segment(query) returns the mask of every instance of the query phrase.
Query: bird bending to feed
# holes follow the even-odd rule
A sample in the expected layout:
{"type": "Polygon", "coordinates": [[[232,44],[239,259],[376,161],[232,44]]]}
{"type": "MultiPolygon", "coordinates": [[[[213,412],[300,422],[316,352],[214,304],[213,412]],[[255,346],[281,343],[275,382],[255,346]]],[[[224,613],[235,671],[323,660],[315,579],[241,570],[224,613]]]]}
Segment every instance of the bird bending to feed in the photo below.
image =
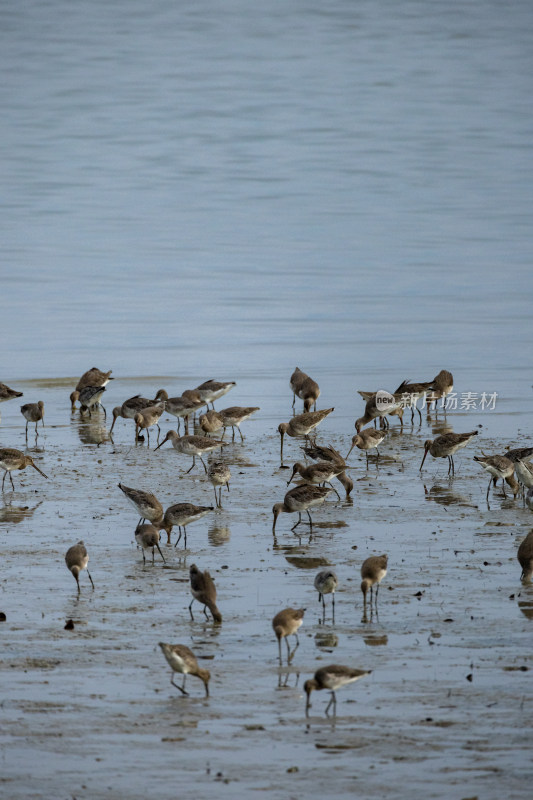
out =
{"type": "MultiPolygon", "coordinates": [[[[392,398],[391,402],[386,404],[377,402],[377,393],[370,397],[366,403],[364,416],[357,419],[354,425],[358,434],[364,426],[370,422],[374,422],[379,418],[384,427],[390,427],[386,417],[395,413],[402,409],[402,401],[399,395],[390,395],[386,392],[386,396],[392,398]]],[[[400,423],[403,427],[403,410],[401,414],[397,414],[400,420],[400,423]]]]}
{"type": "Polygon", "coordinates": [[[138,525],[135,531],[135,537],[137,545],[141,547],[143,558],[143,564],[146,561],[144,551],[151,548],[152,554],[152,563],[154,563],[155,557],[155,548],[157,548],[164,562],[166,562],[159,545],[160,537],[159,530],[150,523],[138,524],[138,525]]]}
{"type": "Polygon", "coordinates": [[[81,390],[79,394],[80,408],[80,413],[83,414],[88,411],[90,417],[92,408],[100,407],[104,411],[104,415],[106,418],[106,411],[101,402],[101,397],[106,390],[104,386],[87,386],[81,390]]]}
{"type": "Polygon", "coordinates": [[[422,423],[422,417],[421,412],[417,405],[418,400],[426,397],[429,391],[433,390],[433,381],[428,382],[410,383],[405,379],[396,390],[394,394],[402,396],[404,407],[411,409],[411,422],[413,422],[414,416],[414,410],[416,409],[419,415],[420,423],[422,423]]]}
{"type": "MultiPolygon", "coordinates": [[[[346,467],[346,463],[344,459],[338,451],[330,445],[328,446],[322,446],[314,442],[302,448],[304,453],[315,460],[328,461],[342,465],[346,467]]],[[[346,498],[348,498],[354,486],[353,480],[344,471],[336,475],[338,481],[345,487],[346,494],[346,498]]]]}
{"type": "Polygon", "coordinates": [[[176,431],[170,429],[167,433],[164,439],[154,450],[157,450],[168,441],[170,441],[174,449],[181,453],[192,457],[193,461],[192,466],[185,472],[189,473],[194,468],[196,457],[199,457],[204,467],[204,470],[207,475],[207,467],[202,457],[204,455],[214,451],[218,448],[224,446],[225,443],[220,440],[211,440],[206,437],[193,435],[180,437],[176,431]]]}
{"type": "Polygon", "coordinates": [[[214,488],[216,504],[217,508],[222,508],[221,498],[222,492],[222,488],[225,484],[229,493],[229,482],[231,478],[231,473],[229,467],[223,462],[213,462],[209,464],[208,477],[214,488]],[[217,498],[217,487],[219,491],[217,498]]]}
{"type": "Polygon", "coordinates": [[[136,509],[140,516],[139,524],[148,520],[155,526],[159,526],[163,522],[164,512],[162,505],[153,494],[142,490],[131,488],[119,483],[118,486],[131,504],[136,509]]]}
{"type": "Polygon", "coordinates": [[[15,489],[12,477],[11,472],[15,470],[22,470],[29,466],[34,467],[43,477],[48,478],[48,476],[34,463],[33,459],[17,449],[11,448],[0,448],[0,468],[4,469],[4,474],[2,482],[2,492],[6,476],[9,472],[9,476],[13,490],[15,489]]]}
{"type": "Polygon", "coordinates": [[[11,399],[15,399],[15,398],[23,396],[23,393],[12,389],[5,384],[0,381],[0,402],[5,402],[11,399]]]}
{"type": "Polygon", "coordinates": [[[386,431],[371,428],[360,430],[352,439],[352,445],[346,457],[347,460],[354,447],[364,451],[366,456],[366,465],[368,468],[368,451],[372,449],[376,449],[378,460],[380,456],[378,448],[377,449],[387,435],[386,431]]]}
{"type": "Polygon", "coordinates": [[[199,421],[200,426],[205,433],[214,433],[223,428],[222,440],[224,437],[226,428],[232,427],[232,442],[235,438],[235,427],[237,428],[241,437],[241,441],[245,441],[240,428],[241,423],[248,419],[254,413],[261,409],[258,407],[230,407],[217,412],[212,410],[200,416],[199,421]]]}
{"type": "Polygon", "coordinates": [[[159,642],[161,648],[166,659],[172,670],[171,677],[171,684],[181,691],[183,695],[189,695],[185,688],[185,681],[188,674],[199,677],[203,681],[207,698],[209,694],[208,684],[210,679],[210,672],[206,669],[200,668],[194,653],[187,646],[180,644],[175,645],[159,642]],[[184,675],[182,687],[174,682],[174,671],[184,675]]]}
{"type": "Polygon", "coordinates": [[[41,421],[44,428],[44,405],[43,401],[39,401],[36,403],[29,403],[22,406],[20,410],[26,421],[26,438],[28,431],[28,426],[29,422],[35,423],[35,432],[38,436],[38,422],[41,421]]]}
{"type": "Polygon", "coordinates": [[[279,657],[280,666],[282,662],[281,640],[285,638],[287,649],[287,663],[289,665],[299,644],[299,640],[297,635],[297,631],[302,624],[305,611],[305,608],[296,609],[292,608],[287,608],[277,613],[272,621],[272,626],[278,641],[279,657]],[[294,635],[296,639],[296,644],[291,654],[287,636],[294,635]]]}
{"type": "Polygon", "coordinates": [[[218,382],[214,380],[208,380],[197,387],[194,391],[198,393],[202,401],[208,405],[210,402],[214,409],[214,400],[218,399],[228,393],[236,384],[234,381],[228,382],[218,382]]]}
{"type": "Polygon", "coordinates": [[[479,457],[474,455],[474,461],[478,462],[486,472],[490,474],[489,482],[486,495],[487,502],[488,501],[490,489],[493,482],[495,486],[498,479],[502,479],[503,493],[505,497],[505,482],[508,481],[515,494],[515,487],[518,492],[518,485],[513,476],[515,465],[510,459],[500,455],[479,457]]]}
{"type": "Polygon", "coordinates": [[[66,565],[73,575],[76,581],[78,589],[80,593],[79,574],[82,570],[86,570],[93,589],[94,590],[94,584],[88,568],[89,557],[84,543],[81,539],[77,544],[70,547],[67,551],[65,558],[66,565]]]}
{"type": "Polygon", "coordinates": [[[478,430],[461,434],[451,433],[443,434],[432,441],[428,439],[424,445],[425,452],[419,470],[421,471],[428,452],[435,458],[447,457],[449,462],[448,474],[455,475],[453,456],[458,450],[466,446],[472,437],[478,435],[478,430]]]}
{"type": "Polygon", "coordinates": [[[72,411],[74,411],[76,401],[80,399],[80,394],[81,390],[87,387],[100,387],[106,386],[109,381],[112,380],[111,375],[112,370],[107,372],[103,372],[97,368],[93,367],[82,375],[70,396],[72,411]]]}
{"type": "Polygon", "coordinates": [[[340,665],[331,665],[320,668],[316,671],[313,678],[306,681],[304,685],[304,690],[307,696],[306,703],[306,716],[311,705],[310,700],[310,695],[313,690],[321,690],[325,689],[331,691],[331,697],[325,712],[328,717],[329,708],[333,704],[334,715],[336,712],[336,697],[335,692],[344,686],[370,674],[371,670],[362,670],[340,665]]]}
{"type": "Polygon", "coordinates": [[[303,437],[307,438],[310,432],[322,422],[324,418],[334,411],[334,408],[324,410],[304,413],[293,417],[288,423],[282,423],[277,427],[281,437],[281,465],[283,465],[283,443],[285,434],[294,437],[303,437]]]}
{"type": "Polygon", "coordinates": [[[187,525],[200,519],[210,512],[214,511],[214,507],[210,506],[209,507],[197,506],[190,503],[179,503],[173,505],[166,509],[163,522],[160,527],[165,530],[167,534],[167,543],[170,543],[171,532],[173,527],[177,525],[179,528],[179,534],[175,546],[177,546],[181,538],[182,533],[181,528],[183,528],[184,536],[184,547],[187,548],[187,536],[186,527],[187,525]]]}
{"type": "Polygon", "coordinates": [[[207,619],[206,607],[210,609],[214,622],[218,623],[222,623],[222,616],[216,604],[216,600],[217,594],[215,585],[208,571],[200,571],[196,565],[192,564],[190,568],[190,587],[193,598],[189,607],[191,618],[194,619],[192,612],[192,606],[195,599],[204,606],[204,613],[207,619]]]}
{"type": "Polygon", "coordinates": [[[375,603],[377,604],[379,585],[382,580],[387,574],[387,570],[388,556],[384,554],[380,556],[371,556],[364,561],[361,568],[361,574],[362,578],[361,589],[364,599],[364,605],[366,606],[368,588],[370,590],[370,600],[371,606],[373,601],[373,586],[376,585],[376,592],[375,603]]]}
{"type": "Polygon", "coordinates": [[[521,580],[525,582],[530,582],[533,572],[533,531],[532,529],[518,547],[517,557],[521,567],[522,567],[521,580]]]}
{"type": "Polygon", "coordinates": [[[312,519],[308,509],[322,504],[326,498],[333,490],[327,487],[314,486],[310,484],[303,484],[293,488],[285,494],[283,503],[278,503],[273,506],[273,534],[275,530],[277,519],[280,513],[299,513],[298,521],[292,526],[291,531],[301,523],[301,512],[306,511],[309,519],[309,523],[312,529],[312,519]]]}
{"type": "Polygon", "coordinates": [[[330,461],[323,461],[307,466],[301,462],[297,462],[293,465],[293,469],[291,477],[287,483],[287,487],[299,472],[304,482],[311,485],[319,485],[328,483],[340,499],[338,494],[330,482],[333,478],[338,476],[345,471],[345,465],[341,464],[336,464],[330,461]]]}
{"type": "Polygon", "coordinates": [[[325,604],[324,595],[331,593],[332,595],[332,604],[333,612],[334,614],[335,602],[335,592],[338,586],[338,580],[336,574],[330,570],[322,570],[315,576],[314,583],[315,588],[319,594],[319,602],[321,602],[325,612],[325,604]]]}
{"type": "Polygon", "coordinates": [[[158,431],[157,439],[159,439],[160,432],[160,428],[158,423],[161,416],[165,410],[165,404],[145,408],[134,415],[135,427],[135,441],[139,441],[139,430],[146,430],[147,436],[147,442],[149,446],[149,428],[155,426],[157,427],[158,431]]]}
{"type": "Polygon", "coordinates": [[[165,394],[166,397],[166,392],[162,389],[157,392],[156,398],[152,399],[145,398],[138,395],[134,396],[125,401],[122,405],[114,408],[112,413],[113,415],[113,422],[110,431],[112,433],[116,420],[119,417],[126,419],[134,419],[136,413],[141,412],[145,409],[154,406],[159,405],[165,394]]]}
{"type": "Polygon", "coordinates": [[[305,373],[296,367],[290,378],[290,386],[293,393],[293,401],[292,406],[294,409],[295,401],[297,396],[304,401],[304,411],[308,413],[313,405],[316,412],[316,402],[320,394],[320,389],[317,383],[305,373]]]}

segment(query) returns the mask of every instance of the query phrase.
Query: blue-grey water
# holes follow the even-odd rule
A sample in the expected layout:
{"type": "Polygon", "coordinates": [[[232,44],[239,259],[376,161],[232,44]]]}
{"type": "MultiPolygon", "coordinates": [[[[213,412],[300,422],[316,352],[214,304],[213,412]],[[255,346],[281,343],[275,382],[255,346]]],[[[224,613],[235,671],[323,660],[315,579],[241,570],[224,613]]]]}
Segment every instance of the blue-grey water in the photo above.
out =
{"type": "MultiPolygon", "coordinates": [[[[480,610],[464,611],[473,565],[443,573],[433,607],[439,615],[450,593],[459,603],[448,615],[469,622],[450,646],[450,674],[416,649],[435,629],[416,625],[419,554],[437,559],[427,528],[446,531],[445,552],[471,550],[462,534],[481,537],[493,519],[485,504],[486,478],[463,451],[458,485],[450,489],[442,463],[428,466],[440,477],[435,486],[418,483],[418,468],[427,426],[393,438],[393,458],[409,460],[405,470],[390,467],[350,505],[329,513],[366,538],[354,556],[340,529],[317,550],[350,574],[356,601],[360,554],[395,549],[391,579],[404,599],[381,625],[390,647],[369,647],[376,664],[360,646],[365,627],[342,619],[350,649],[325,657],[374,667],[372,683],[343,692],[343,701],[358,698],[344,730],[324,728],[324,742],[303,729],[301,682],[295,694],[271,691],[277,680],[269,620],[282,604],[316,604],[311,573],[291,568],[271,550],[270,507],[283,496],[285,474],[278,472],[277,424],[291,415],[288,379],[296,364],[319,380],[322,407],[337,407],[324,428],[346,452],[362,404],[355,390],[394,389],[403,379],[428,380],[443,368],[453,371],[457,393],[497,393],[495,412],[458,410],[454,430],[482,429],[486,453],[531,440],[532,262],[533,7],[530,2],[387,0],[286,0],[262,4],[241,0],[3,1],[0,8],[0,304],[1,316],[0,379],[48,407],[40,463],[54,481],[40,484],[38,474],[14,473],[25,488],[0,515],[4,573],[1,602],[8,616],[7,656],[2,672],[13,698],[2,740],[5,797],[138,797],[153,783],[160,797],[170,796],[176,769],[201,798],[215,785],[219,796],[246,796],[259,787],[272,798],[324,794],[402,797],[398,782],[414,797],[503,796],[522,797],[523,752],[518,745],[492,756],[501,772],[477,774],[465,754],[490,751],[492,726],[505,724],[518,733],[532,712],[521,687],[484,716],[499,681],[515,672],[490,673],[488,662],[517,624],[511,658],[519,664],[530,621],[508,597],[520,593],[514,547],[528,528],[528,512],[499,500],[497,525],[487,562],[505,564],[505,577],[480,578],[480,610]],[[115,488],[118,479],[160,489],[167,504],[180,498],[164,482],[172,451],[155,465],[145,450],[130,451],[133,430],[123,421],[113,453],[94,447],[106,430],[70,417],[68,393],[82,373],[93,365],[113,372],[107,411],[135,392],[150,393],[164,384],[174,395],[209,378],[238,381],[235,391],[217,405],[260,405],[242,459],[233,463],[259,495],[251,498],[239,481],[224,523],[211,529],[207,549],[191,556],[218,569],[232,634],[216,643],[213,667],[228,694],[223,709],[213,699],[172,734],[167,698],[171,689],[156,641],[192,634],[165,629],[172,617],[151,583],[150,615],[113,593],[114,558],[101,563],[104,549],[140,567],[131,543],[133,525],[115,488]],[[94,577],[107,571],[107,595],[88,640],[90,670],[84,674],[81,648],[65,662],[62,623],[77,613],[89,627],[95,623],[90,607],[71,609],[74,584],[61,562],[67,545],[93,536],[94,577]],[[400,696],[415,662],[423,674],[420,702],[443,709],[457,679],[460,708],[472,706],[455,740],[448,727],[418,729],[437,713],[416,708],[416,686],[400,696]],[[256,560],[241,595],[237,578],[223,585],[224,575],[248,562],[247,534],[256,560]],[[461,694],[477,646],[484,661],[474,696],[461,694]],[[134,606],[147,652],[125,636],[134,606]],[[28,552],[42,554],[31,581],[19,581],[28,552]],[[51,628],[40,629],[40,607],[50,627],[62,618],[55,650],[46,648],[51,628]],[[137,663],[100,657],[116,645],[137,663]],[[82,716],[76,725],[76,676],[83,686],[82,716]],[[243,662],[258,671],[259,687],[239,671],[243,662]],[[53,715],[61,720],[54,743],[45,736],[53,715]],[[473,617],[484,620],[495,643],[485,642],[473,617]],[[405,720],[397,751],[394,744],[395,718],[405,720]],[[446,686],[435,700],[431,682],[440,678],[446,686]],[[80,783],[68,778],[77,757],[80,783]],[[116,726],[103,722],[111,704],[116,726]],[[425,782],[434,765],[433,795],[425,782]],[[268,759],[280,759],[275,780],[268,759]],[[415,577],[402,559],[415,558],[415,577]],[[409,524],[426,537],[422,548],[409,524]],[[432,748],[427,759],[412,748],[432,748]],[[379,691],[387,701],[375,708],[379,691]]],[[[24,448],[23,421],[16,401],[2,405],[1,445],[24,448]]],[[[210,502],[211,486],[195,480],[195,502],[210,502]]],[[[318,666],[310,650],[301,668],[305,678],[318,666]]],[[[119,583],[127,595],[132,582],[125,568],[119,583]]],[[[434,563],[422,582],[440,573],[434,563]]]]}

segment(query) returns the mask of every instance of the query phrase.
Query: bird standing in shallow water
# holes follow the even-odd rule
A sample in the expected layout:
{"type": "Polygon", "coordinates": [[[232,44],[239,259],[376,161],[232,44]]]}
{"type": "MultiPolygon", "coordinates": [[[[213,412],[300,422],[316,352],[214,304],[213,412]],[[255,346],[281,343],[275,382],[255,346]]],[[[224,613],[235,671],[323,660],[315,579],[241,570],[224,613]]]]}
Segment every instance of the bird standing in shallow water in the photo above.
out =
{"type": "Polygon", "coordinates": [[[213,380],[208,380],[199,386],[194,390],[204,403],[206,403],[209,407],[210,402],[214,410],[214,401],[228,393],[236,384],[234,381],[228,382],[220,382],[213,380]]]}
{"type": "Polygon", "coordinates": [[[149,446],[149,428],[155,426],[157,427],[158,431],[157,440],[159,440],[160,430],[158,422],[165,410],[164,404],[161,405],[151,406],[135,413],[134,418],[136,427],[135,430],[135,441],[139,441],[139,430],[146,430],[147,436],[147,443],[149,446]]]}
{"type": "Polygon", "coordinates": [[[152,563],[154,563],[155,557],[155,548],[157,547],[164,563],[165,559],[159,546],[160,536],[159,531],[151,523],[146,523],[144,524],[139,524],[135,531],[135,537],[137,544],[141,547],[143,558],[143,564],[146,561],[144,552],[147,548],[152,550],[152,563]]]}
{"type": "Polygon", "coordinates": [[[360,431],[352,439],[352,445],[346,457],[346,461],[353,450],[354,446],[361,450],[365,451],[367,469],[368,467],[368,451],[372,449],[376,449],[378,460],[380,456],[378,448],[386,436],[388,432],[372,428],[368,428],[360,431]]]}
{"type": "Polygon", "coordinates": [[[83,388],[79,394],[80,408],[80,413],[83,414],[88,410],[89,418],[92,414],[91,409],[93,408],[100,407],[104,412],[104,416],[106,419],[106,411],[101,402],[101,398],[104,392],[106,391],[104,386],[88,386],[83,388]]]}
{"type": "Polygon", "coordinates": [[[9,476],[13,490],[15,489],[12,477],[11,472],[15,470],[22,470],[29,466],[34,467],[44,478],[49,477],[37,467],[32,458],[26,455],[17,449],[13,448],[0,448],[0,468],[5,470],[2,482],[2,492],[4,489],[4,484],[6,476],[9,472],[9,476]]]}
{"type": "Polygon", "coordinates": [[[165,512],[164,519],[161,528],[165,530],[167,534],[167,544],[170,543],[171,532],[173,527],[177,525],[179,528],[179,535],[175,545],[176,547],[179,542],[182,534],[181,528],[183,528],[184,536],[184,547],[187,548],[187,536],[186,527],[187,525],[200,519],[210,512],[215,510],[213,506],[205,507],[199,506],[189,503],[180,503],[170,506],[165,512]]]}
{"type": "Polygon", "coordinates": [[[36,403],[29,403],[21,406],[21,412],[26,420],[26,427],[25,431],[27,439],[29,421],[35,423],[35,434],[38,435],[38,422],[41,421],[44,428],[44,405],[43,401],[39,401],[36,403]]]}
{"type": "Polygon", "coordinates": [[[310,695],[313,690],[321,690],[325,689],[331,691],[331,698],[325,712],[327,717],[331,705],[333,704],[334,714],[336,714],[336,697],[335,693],[338,689],[367,675],[371,674],[371,670],[366,671],[340,665],[330,665],[317,670],[313,678],[306,681],[304,685],[304,690],[307,696],[306,703],[306,716],[311,705],[310,700],[310,695]]]}
{"type": "Polygon", "coordinates": [[[272,626],[278,641],[279,657],[280,666],[282,663],[281,640],[285,638],[287,649],[287,664],[290,664],[296,650],[299,645],[299,640],[297,635],[297,631],[302,624],[305,611],[305,608],[296,609],[292,608],[287,608],[277,613],[272,621],[272,626]],[[287,636],[294,635],[296,639],[296,644],[291,654],[287,636]]]}
{"type": "Polygon", "coordinates": [[[317,486],[327,482],[340,500],[340,497],[330,482],[335,477],[337,477],[345,471],[345,465],[337,464],[330,461],[323,461],[307,466],[297,461],[293,466],[293,471],[291,477],[287,483],[287,487],[292,482],[298,472],[305,483],[317,486]]]}
{"type": "Polygon", "coordinates": [[[312,530],[312,519],[308,509],[322,504],[328,495],[333,491],[331,488],[314,486],[310,484],[303,484],[295,487],[286,493],[283,503],[278,503],[273,506],[273,533],[275,533],[276,522],[280,513],[299,513],[298,521],[292,526],[291,531],[301,523],[301,515],[302,511],[306,511],[309,519],[309,523],[312,530]]]}
{"type": "Polygon", "coordinates": [[[315,576],[314,585],[319,594],[319,602],[322,602],[323,610],[325,614],[325,604],[324,595],[331,593],[332,595],[332,605],[333,617],[335,610],[335,592],[338,586],[338,580],[336,574],[330,570],[322,570],[315,576]]]}
{"type": "Polygon", "coordinates": [[[70,396],[72,411],[73,413],[75,410],[75,404],[78,399],[80,399],[80,392],[87,387],[105,387],[110,380],[112,380],[111,375],[112,370],[105,373],[95,367],[93,367],[82,375],[70,396]]]}
{"type": "Polygon", "coordinates": [[[428,452],[435,458],[447,457],[449,462],[448,474],[455,475],[453,456],[458,450],[466,446],[474,436],[478,435],[478,430],[461,434],[451,433],[443,434],[432,441],[428,439],[424,445],[425,452],[419,470],[421,471],[428,452]]]}
{"type": "Polygon", "coordinates": [[[322,422],[324,418],[334,411],[333,406],[332,408],[314,412],[309,412],[295,416],[287,423],[282,423],[277,427],[281,437],[281,464],[283,467],[283,444],[285,434],[294,437],[303,437],[307,438],[310,432],[322,422]]]}
{"type": "Polygon", "coordinates": [[[187,646],[180,644],[174,645],[158,642],[168,663],[173,671],[171,674],[171,684],[181,691],[183,695],[189,695],[185,688],[186,675],[190,674],[198,677],[203,681],[207,698],[209,694],[208,684],[210,679],[210,673],[207,669],[203,669],[198,666],[197,660],[194,654],[187,646]],[[184,675],[182,687],[174,683],[174,671],[184,675]]]}
{"type": "Polygon", "coordinates": [[[320,389],[317,383],[308,375],[296,367],[290,379],[290,386],[293,393],[293,401],[292,406],[294,409],[296,397],[297,396],[304,401],[304,412],[308,412],[313,405],[316,412],[316,402],[320,394],[320,389]]]}
{"type": "Polygon", "coordinates": [[[88,565],[89,557],[84,543],[81,539],[77,544],[69,548],[65,556],[66,565],[73,575],[76,581],[78,589],[78,593],[80,592],[79,573],[84,569],[86,570],[93,589],[95,588],[93,581],[88,569],[88,565]]]}
{"type": "Polygon", "coordinates": [[[193,435],[180,437],[175,430],[170,430],[166,435],[165,439],[154,449],[157,450],[168,441],[170,441],[174,449],[181,453],[193,457],[193,462],[187,473],[191,471],[195,465],[195,458],[199,457],[204,467],[204,470],[207,475],[207,467],[202,457],[204,455],[214,451],[218,448],[223,447],[225,443],[220,440],[212,440],[205,437],[193,435]]]}
{"type": "MultiPolygon", "coordinates": [[[[486,497],[488,502],[490,489],[493,482],[495,486],[498,479],[502,478],[503,493],[505,497],[505,481],[509,481],[513,475],[515,466],[511,460],[501,455],[479,457],[474,455],[474,460],[480,464],[484,470],[490,474],[486,497]]],[[[518,490],[518,485],[516,481],[513,477],[510,483],[514,493],[515,483],[518,490]]]]}
{"type": "Polygon", "coordinates": [[[384,554],[380,556],[371,556],[364,561],[361,570],[362,579],[361,588],[363,594],[365,608],[368,588],[371,594],[370,599],[371,607],[373,600],[373,586],[376,585],[376,594],[375,603],[377,607],[378,592],[380,583],[387,573],[388,556],[384,554]]]}
{"type": "Polygon", "coordinates": [[[225,484],[229,493],[229,483],[231,476],[230,468],[223,462],[213,462],[209,465],[208,474],[209,480],[214,488],[216,504],[217,508],[222,508],[221,498],[222,492],[222,488],[225,484]],[[217,498],[217,488],[220,490],[217,498]]]}
{"type": "Polygon", "coordinates": [[[195,599],[204,606],[204,613],[207,619],[206,607],[210,609],[214,622],[218,623],[222,623],[222,616],[216,604],[216,600],[217,594],[215,585],[208,571],[200,571],[194,563],[190,568],[190,587],[193,598],[189,607],[191,618],[194,619],[192,612],[192,605],[195,599]]]}

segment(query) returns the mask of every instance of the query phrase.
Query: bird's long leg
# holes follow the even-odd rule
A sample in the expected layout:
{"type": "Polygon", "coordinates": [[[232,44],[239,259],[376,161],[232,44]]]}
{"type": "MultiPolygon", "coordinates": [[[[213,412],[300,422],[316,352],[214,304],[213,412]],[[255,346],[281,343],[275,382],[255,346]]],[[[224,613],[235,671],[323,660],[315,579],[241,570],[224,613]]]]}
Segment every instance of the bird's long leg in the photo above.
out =
{"type": "Polygon", "coordinates": [[[156,544],[158,550],[161,556],[164,563],[166,563],[165,560],[165,559],[160,548],[159,544],[156,544]]]}
{"type": "Polygon", "coordinates": [[[11,472],[9,472],[9,476],[13,491],[15,490],[15,489],[11,472]]]}
{"type": "Polygon", "coordinates": [[[237,426],[237,428],[239,432],[241,438],[241,442],[244,442],[244,437],[241,431],[239,426],[237,426]]]}
{"type": "Polygon", "coordinates": [[[207,468],[205,463],[202,457],[200,455],[199,457],[203,465],[205,473],[207,474],[207,468]]]}
{"type": "Polygon", "coordinates": [[[4,484],[6,476],[8,473],[7,469],[4,473],[2,484],[2,492],[4,489],[4,484]]]}
{"type": "Polygon", "coordinates": [[[181,538],[182,533],[181,530],[181,526],[178,527],[179,533],[179,534],[175,544],[175,546],[176,548],[181,538]]]}
{"type": "Polygon", "coordinates": [[[308,516],[309,520],[309,524],[312,530],[313,522],[311,516],[308,509],[307,508],[306,512],[308,516]]]}
{"type": "Polygon", "coordinates": [[[187,527],[183,526],[184,538],[184,549],[188,548],[187,547],[187,537],[186,528],[187,527]]]}
{"type": "Polygon", "coordinates": [[[281,666],[282,664],[282,654],[281,641],[281,637],[278,637],[278,642],[279,656],[279,660],[281,666]]]}
{"type": "Polygon", "coordinates": [[[206,607],[207,608],[204,604],[203,612],[207,620],[208,618],[209,620],[209,615],[207,613],[206,607]]]}
{"type": "Polygon", "coordinates": [[[219,502],[217,494],[216,487],[214,487],[214,491],[215,497],[216,506],[217,508],[220,507],[219,504],[219,502]]]}
{"type": "Polygon", "coordinates": [[[489,496],[489,494],[492,482],[492,476],[491,478],[489,481],[489,482],[486,495],[486,499],[488,502],[489,496]]]}
{"type": "Polygon", "coordinates": [[[285,637],[285,640],[287,648],[287,662],[289,665],[292,657],[288,640],[288,637],[285,637]]]}
{"type": "Polygon", "coordinates": [[[301,522],[301,512],[297,512],[299,513],[299,517],[297,523],[296,522],[294,526],[292,526],[291,530],[294,530],[301,522]]]}
{"type": "Polygon", "coordinates": [[[141,545],[141,547],[143,560],[143,566],[145,563],[145,559],[146,561],[145,557],[144,548],[143,549],[141,545]]]}
{"type": "Polygon", "coordinates": [[[194,619],[192,611],[192,606],[194,601],[194,597],[189,606],[189,608],[191,619],[195,620],[194,619]]]}
{"type": "Polygon", "coordinates": [[[193,462],[191,466],[186,472],[186,474],[190,473],[194,467],[195,465],[195,456],[193,456],[193,462]]]}
{"type": "Polygon", "coordinates": [[[94,591],[94,584],[91,576],[87,568],[87,573],[93,589],[94,591]]]}
{"type": "Polygon", "coordinates": [[[147,436],[147,444],[149,447],[149,429],[147,426],[146,430],[147,436]]]}
{"type": "Polygon", "coordinates": [[[160,432],[160,428],[159,424],[155,424],[157,425],[158,432],[157,437],[157,441],[159,444],[160,432]]]}
{"type": "Polygon", "coordinates": [[[339,500],[341,499],[340,496],[336,490],[331,483],[331,482],[327,481],[328,484],[333,490],[337,496],[339,500]]]}
{"type": "Polygon", "coordinates": [[[188,696],[188,692],[183,688],[174,682],[174,673],[172,673],[171,678],[171,683],[173,686],[181,691],[183,695],[188,696]]]}
{"type": "Polygon", "coordinates": [[[454,464],[453,455],[450,456],[451,461],[452,471],[452,475],[455,475],[455,471],[454,464]]]}
{"type": "Polygon", "coordinates": [[[336,700],[335,693],[333,690],[331,693],[331,697],[325,712],[326,716],[329,716],[329,709],[332,704],[333,704],[334,708],[334,715],[336,712],[336,700]]]}

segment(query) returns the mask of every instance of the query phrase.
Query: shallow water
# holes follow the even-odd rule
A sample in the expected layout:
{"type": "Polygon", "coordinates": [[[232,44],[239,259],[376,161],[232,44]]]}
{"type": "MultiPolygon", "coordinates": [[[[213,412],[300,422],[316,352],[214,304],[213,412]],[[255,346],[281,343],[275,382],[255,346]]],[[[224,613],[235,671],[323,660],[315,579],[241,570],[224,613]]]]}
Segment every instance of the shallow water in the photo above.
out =
{"type": "MultiPolygon", "coordinates": [[[[531,442],[531,225],[531,4],[419,2],[299,2],[260,8],[241,1],[182,3],[7,3],[0,32],[4,134],[0,148],[0,177],[4,191],[0,244],[2,332],[0,379],[46,405],[45,428],[27,444],[48,479],[27,468],[0,505],[2,698],[0,793],[8,797],[175,797],[176,785],[199,796],[334,797],[530,797],[530,675],[533,590],[520,584],[516,548],[532,525],[532,513],[498,491],[485,503],[487,479],[472,457],[531,442]],[[455,431],[479,430],[479,440],[458,453],[453,480],[445,464],[429,458],[419,474],[424,441],[443,431],[442,419],[391,429],[379,468],[352,452],[353,501],[332,499],[314,513],[313,538],[293,536],[289,515],[281,516],[273,539],[271,507],[286,493],[287,470],[280,470],[278,424],[291,418],[290,375],[297,364],[321,386],[320,408],[335,407],[318,434],[346,453],[363,406],[356,390],[394,389],[405,379],[428,380],[444,367],[454,374],[459,407],[446,418],[455,431]],[[114,371],[103,400],[108,412],[136,392],[150,397],[162,386],[173,396],[212,377],[238,384],[216,407],[258,405],[262,410],[242,427],[247,439],[224,449],[233,477],[222,508],[188,529],[188,550],[163,546],[166,562],[144,563],[133,538],[137,518],[117,487],[118,482],[155,491],[165,507],[178,501],[212,504],[213,493],[200,468],[185,476],[189,461],[166,445],[155,453],[135,443],[131,422],[118,420],[111,443],[101,414],[85,421],[70,413],[69,394],[81,373],[93,365],[114,371]],[[372,675],[338,693],[337,717],[325,718],[328,695],[316,692],[306,721],[303,682],[328,662],[372,669],[372,675]],[[190,677],[188,699],[174,689],[158,641],[187,643],[212,672],[211,697],[190,677]],[[307,608],[292,666],[280,669],[270,619],[287,605],[307,608]],[[189,564],[211,569],[218,589],[222,626],[206,621],[199,606],[189,618],[189,564]],[[380,591],[378,615],[364,617],[358,571],[368,554],[389,554],[389,572],[380,591]],[[339,575],[335,622],[322,614],[312,582],[323,558],[339,575]],[[79,598],[63,561],[66,548],[83,538],[89,550],[94,593],[84,573],[79,598]],[[481,393],[497,395],[495,410],[480,410],[481,393]],[[476,393],[474,410],[463,408],[467,391],[476,393]]],[[[25,449],[24,421],[15,400],[1,405],[0,445],[25,449]]],[[[301,458],[298,442],[287,441],[285,464],[301,458]]]]}

